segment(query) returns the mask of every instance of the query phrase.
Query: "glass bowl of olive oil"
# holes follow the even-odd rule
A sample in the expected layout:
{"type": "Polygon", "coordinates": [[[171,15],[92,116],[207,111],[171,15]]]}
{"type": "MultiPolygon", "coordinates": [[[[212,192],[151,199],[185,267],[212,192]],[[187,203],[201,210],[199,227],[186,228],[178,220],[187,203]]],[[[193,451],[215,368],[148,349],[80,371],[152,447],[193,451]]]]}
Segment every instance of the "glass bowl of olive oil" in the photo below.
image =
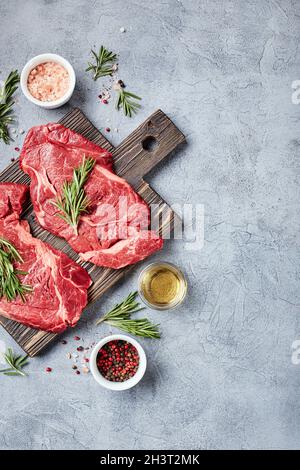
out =
{"type": "Polygon", "coordinates": [[[184,274],[175,265],[165,262],[156,262],[145,267],[139,275],[138,286],[139,294],[144,303],[151,308],[158,310],[164,310],[173,309],[183,302],[187,291],[187,284],[184,274]]]}

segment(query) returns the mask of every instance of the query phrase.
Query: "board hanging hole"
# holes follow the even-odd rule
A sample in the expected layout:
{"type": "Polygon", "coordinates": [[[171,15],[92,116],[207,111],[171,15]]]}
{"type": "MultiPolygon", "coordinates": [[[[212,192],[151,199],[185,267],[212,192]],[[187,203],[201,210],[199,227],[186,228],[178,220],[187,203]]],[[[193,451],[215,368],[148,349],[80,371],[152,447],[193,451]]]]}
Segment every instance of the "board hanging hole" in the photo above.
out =
{"type": "Polygon", "coordinates": [[[142,146],[144,150],[148,152],[152,152],[155,151],[158,146],[158,140],[151,136],[147,136],[142,142],[142,146]]]}

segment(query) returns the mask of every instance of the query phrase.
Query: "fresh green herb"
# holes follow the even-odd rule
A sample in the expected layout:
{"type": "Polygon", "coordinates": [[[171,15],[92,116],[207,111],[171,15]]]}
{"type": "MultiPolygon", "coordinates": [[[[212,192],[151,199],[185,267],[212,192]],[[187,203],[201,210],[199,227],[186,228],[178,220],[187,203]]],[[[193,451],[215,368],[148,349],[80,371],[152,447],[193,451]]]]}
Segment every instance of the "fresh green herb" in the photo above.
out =
{"type": "Polygon", "coordinates": [[[14,104],[12,97],[17,89],[20,78],[17,70],[10,72],[10,73],[5,81],[3,86],[0,92],[0,140],[3,140],[5,144],[8,144],[11,139],[9,135],[8,126],[10,124],[14,121],[12,114],[12,108],[14,104]]]}
{"type": "Polygon", "coordinates": [[[142,99],[138,96],[130,92],[126,91],[122,88],[121,87],[118,91],[118,97],[116,105],[117,110],[121,110],[119,109],[122,108],[125,115],[126,116],[132,117],[133,114],[137,113],[138,109],[142,106],[140,104],[136,102],[136,100],[140,100],[142,99]]]}
{"type": "Polygon", "coordinates": [[[159,325],[151,323],[147,318],[137,319],[131,319],[131,314],[145,309],[135,300],[139,292],[134,292],[129,294],[127,298],[98,320],[96,323],[98,325],[103,322],[134,335],[150,338],[160,338],[160,333],[158,329],[159,325]]]}
{"type": "Polygon", "coordinates": [[[5,297],[9,302],[15,299],[19,295],[24,303],[26,300],[25,295],[32,291],[32,287],[28,285],[22,284],[18,276],[19,275],[26,275],[26,272],[15,269],[13,262],[23,262],[23,260],[19,253],[13,245],[7,240],[1,237],[0,238],[0,298],[5,297]]]}
{"type": "Polygon", "coordinates": [[[114,52],[109,51],[103,46],[101,46],[98,55],[92,48],[91,52],[95,59],[95,64],[89,62],[86,71],[93,71],[93,78],[95,81],[99,78],[112,74],[114,70],[113,65],[117,60],[117,56],[114,52]]]}
{"type": "Polygon", "coordinates": [[[11,376],[26,376],[27,374],[22,370],[24,366],[28,363],[28,356],[19,356],[15,354],[11,348],[8,348],[6,353],[3,356],[5,360],[9,367],[5,369],[0,370],[0,373],[3,373],[4,375],[11,376]]]}
{"type": "Polygon", "coordinates": [[[72,226],[76,235],[78,234],[77,227],[79,218],[81,214],[87,212],[90,202],[85,194],[84,187],[89,175],[95,164],[95,160],[88,158],[88,159],[84,156],[83,162],[78,168],[74,169],[72,181],[66,182],[63,185],[62,190],[62,194],[53,204],[62,212],[56,215],[72,226]]]}

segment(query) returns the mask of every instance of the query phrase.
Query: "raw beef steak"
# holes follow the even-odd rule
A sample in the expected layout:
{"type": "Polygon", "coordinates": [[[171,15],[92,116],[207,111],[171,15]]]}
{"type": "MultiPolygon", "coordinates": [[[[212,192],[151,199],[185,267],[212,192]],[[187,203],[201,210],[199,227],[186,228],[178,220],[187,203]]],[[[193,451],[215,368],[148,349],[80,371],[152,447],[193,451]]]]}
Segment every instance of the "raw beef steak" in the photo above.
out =
{"type": "Polygon", "coordinates": [[[14,245],[23,259],[23,263],[15,263],[15,267],[28,274],[20,276],[23,284],[28,284],[33,288],[32,292],[27,294],[25,304],[19,296],[9,303],[5,297],[0,298],[0,309],[1,315],[31,327],[56,333],[61,332],[69,326],[75,326],[79,319],[82,311],[87,303],[87,290],[91,283],[91,279],[86,271],[66,255],[38,239],[31,237],[28,221],[19,219],[22,208],[22,204],[25,200],[29,189],[26,185],[11,183],[0,183],[0,236],[14,245]]]}
{"type": "Polygon", "coordinates": [[[112,157],[110,153],[89,141],[82,136],[59,124],[50,124],[32,128],[28,133],[23,146],[20,158],[21,167],[31,178],[31,197],[36,215],[39,222],[44,228],[58,236],[65,238],[71,246],[83,259],[99,265],[114,268],[120,268],[143,259],[162,247],[164,241],[153,231],[148,230],[150,216],[148,206],[124,179],[117,176],[113,171],[112,157]],[[76,235],[74,229],[58,216],[60,210],[53,204],[61,193],[64,182],[72,180],[74,169],[81,165],[85,157],[94,159],[96,163],[84,188],[90,204],[88,212],[80,217],[76,235]]]}

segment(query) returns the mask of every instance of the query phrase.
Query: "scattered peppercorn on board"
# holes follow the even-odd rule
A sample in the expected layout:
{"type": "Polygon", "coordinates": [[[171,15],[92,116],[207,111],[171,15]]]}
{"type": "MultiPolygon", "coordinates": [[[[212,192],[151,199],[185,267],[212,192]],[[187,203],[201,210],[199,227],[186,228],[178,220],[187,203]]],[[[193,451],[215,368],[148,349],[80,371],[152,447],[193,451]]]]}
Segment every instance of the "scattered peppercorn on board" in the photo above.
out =
{"type": "MultiPolygon", "coordinates": [[[[172,229],[176,215],[168,205],[149,185],[144,178],[154,167],[185,141],[184,135],[161,110],[155,112],[115,149],[79,109],[75,108],[59,121],[63,125],[81,134],[88,139],[102,147],[107,149],[113,154],[115,171],[120,176],[126,179],[149,205],[156,204],[158,208],[152,216],[158,227],[160,235],[168,234],[172,229]]],[[[31,233],[36,237],[50,244],[67,254],[86,268],[92,279],[93,283],[89,290],[89,303],[94,302],[103,295],[105,291],[111,287],[133,268],[130,266],[117,270],[99,267],[89,263],[79,262],[79,257],[63,239],[57,237],[43,229],[36,221],[31,203],[29,200],[22,216],[27,219],[31,227],[31,233]]],[[[33,329],[19,323],[0,316],[0,323],[28,355],[33,357],[43,350],[56,338],[56,334],[33,329]]],[[[11,182],[29,184],[30,178],[20,170],[18,159],[5,169],[0,175],[0,182],[11,182]]]]}

